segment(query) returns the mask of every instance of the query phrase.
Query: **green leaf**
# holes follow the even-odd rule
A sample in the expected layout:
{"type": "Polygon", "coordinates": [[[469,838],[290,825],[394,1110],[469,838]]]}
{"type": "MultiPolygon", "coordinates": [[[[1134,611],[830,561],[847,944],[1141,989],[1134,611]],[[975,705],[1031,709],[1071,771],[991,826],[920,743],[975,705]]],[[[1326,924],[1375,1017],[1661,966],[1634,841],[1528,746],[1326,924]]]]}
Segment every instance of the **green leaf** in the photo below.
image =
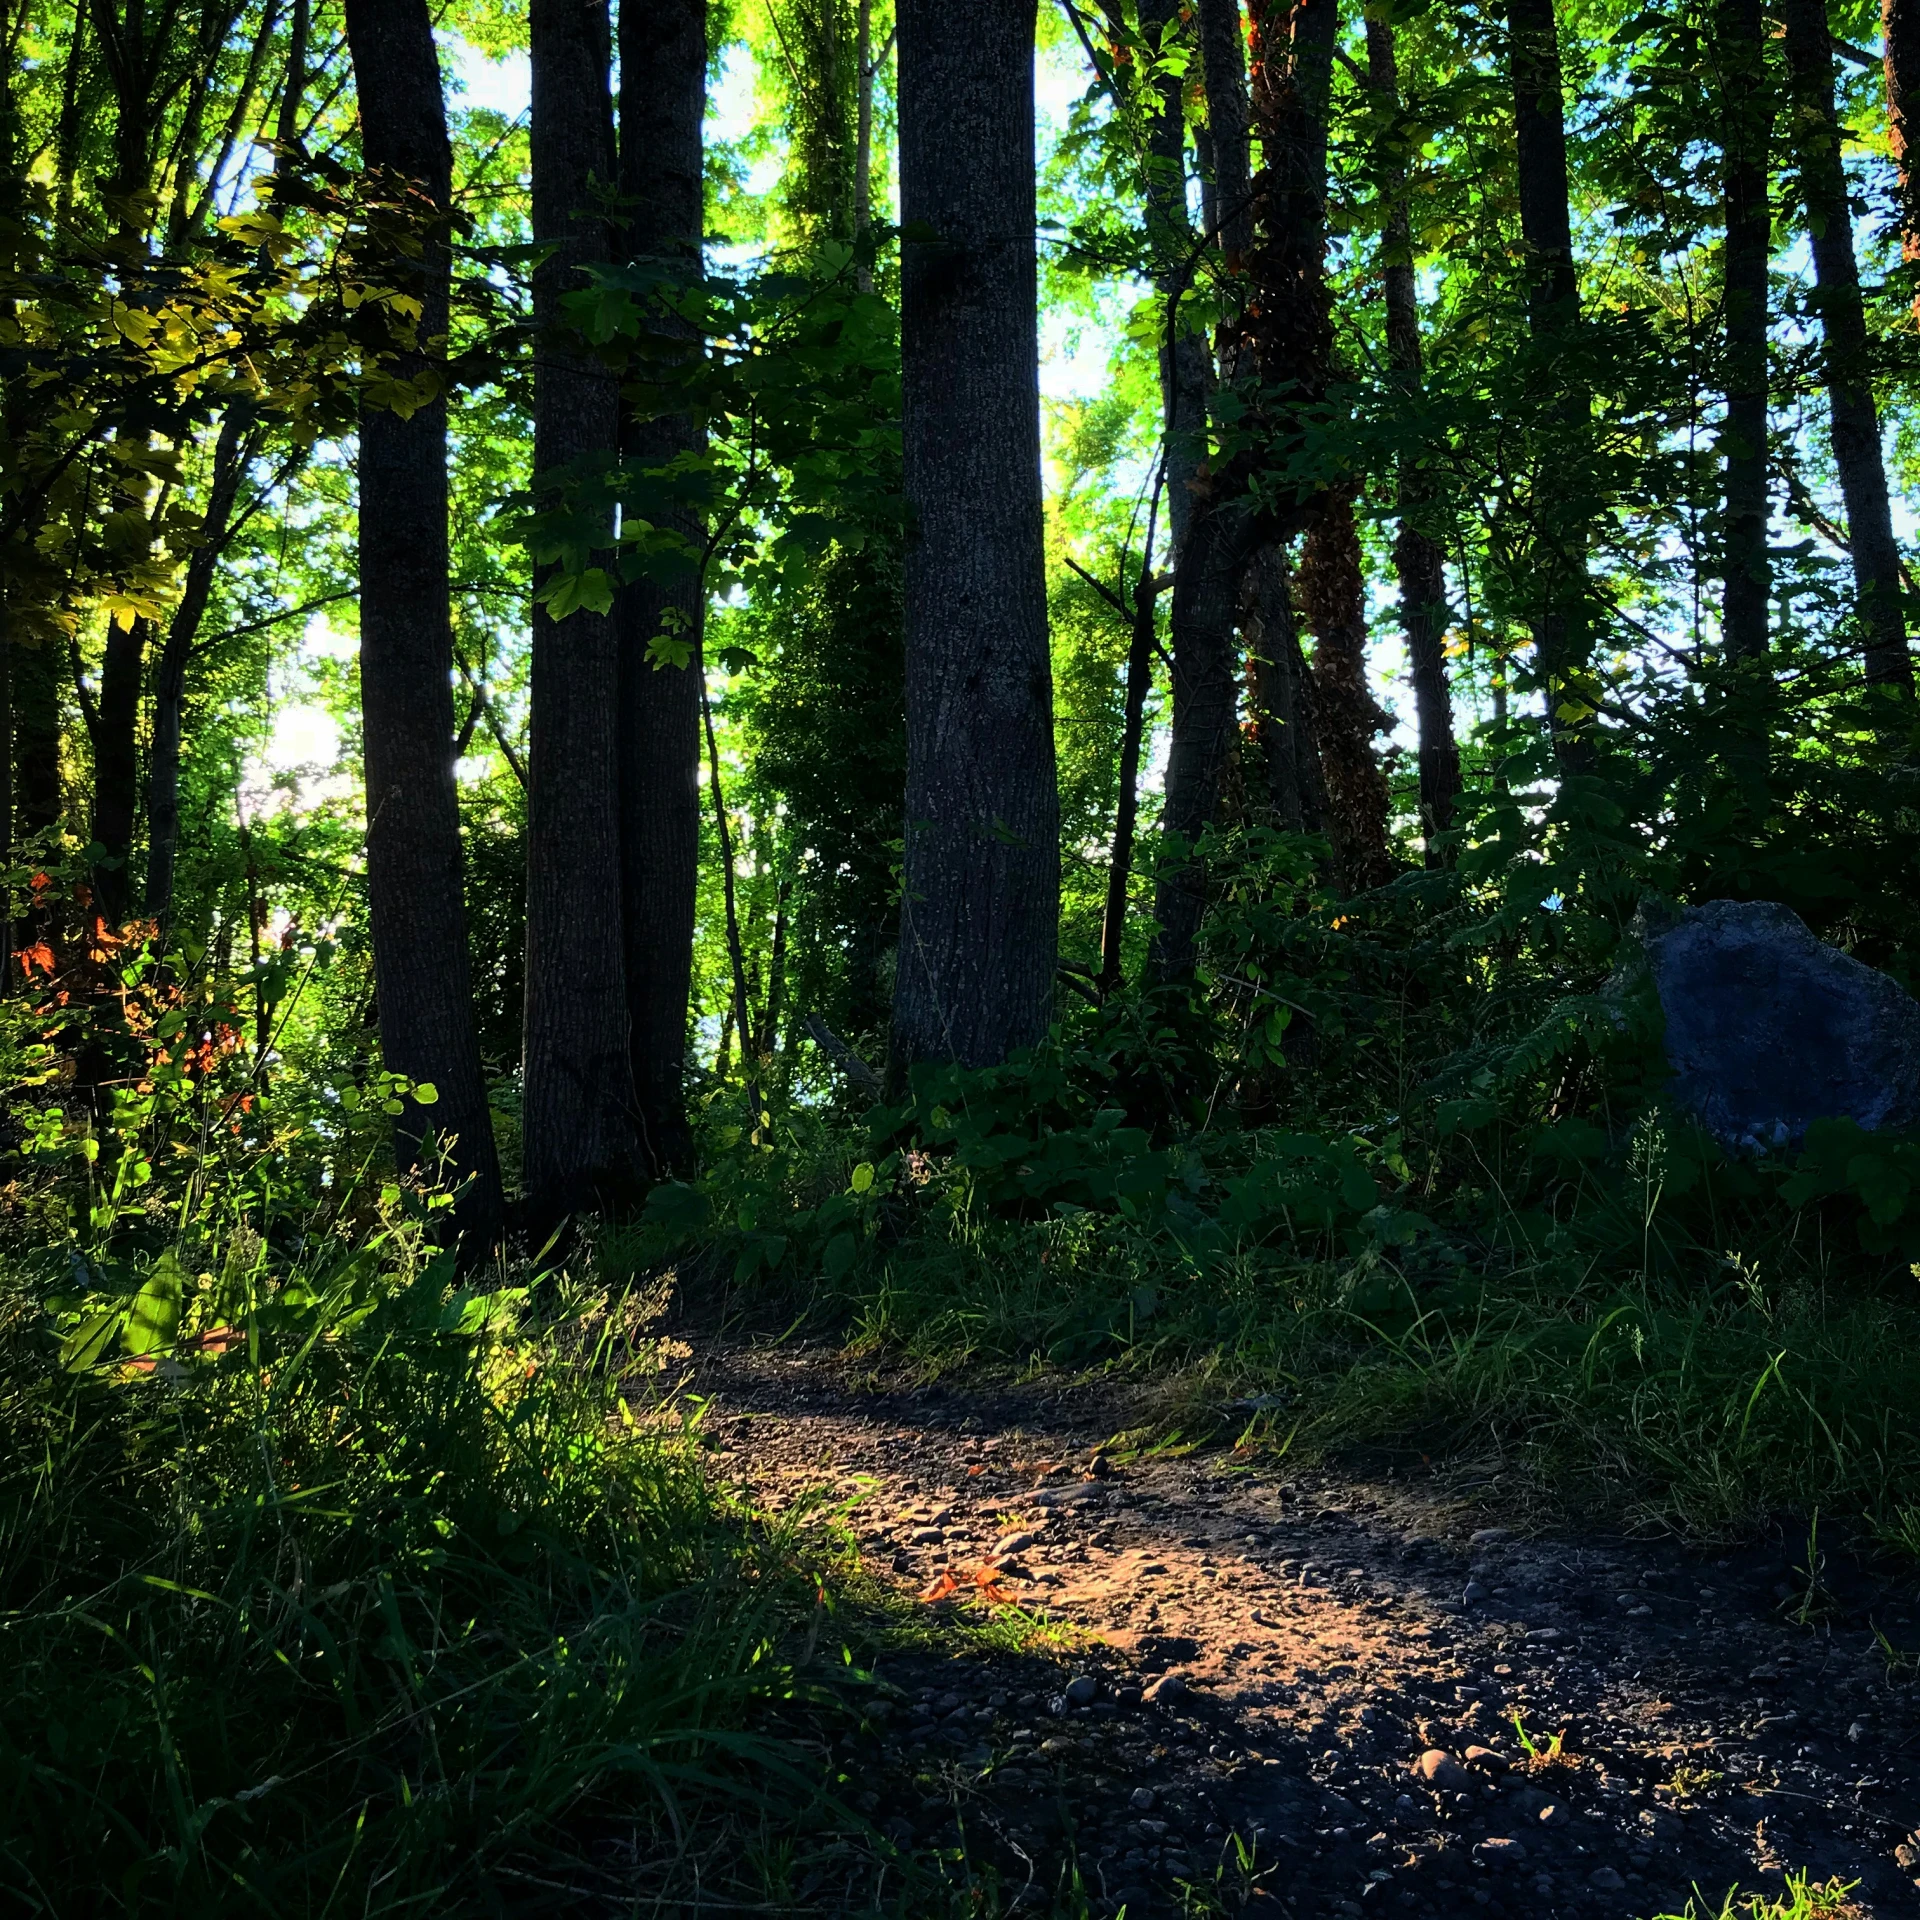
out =
{"type": "Polygon", "coordinates": [[[561,574],[539,595],[553,620],[558,621],[581,609],[603,615],[611,609],[614,599],[612,580],[603,568],[588,568],[577,574],[561,574]]]}
{"type": "Polygon", "coordinates": [[[69,1371],[84,1371],[98,1364],[127,1317],[124,1309],[106,1309],[91,1315],[63,1342],[60,1351],[60,1364],[69,1371]]]}
{"type": "Polygon", "coordinates": [[[159,1257],[144,1285],[134,1299],[121,1338],[122,1349],[131,1355],[146,1355],[172,1347],[177,1334],[186,1292],[186,1276],[171,1248],[159,1257]]]}

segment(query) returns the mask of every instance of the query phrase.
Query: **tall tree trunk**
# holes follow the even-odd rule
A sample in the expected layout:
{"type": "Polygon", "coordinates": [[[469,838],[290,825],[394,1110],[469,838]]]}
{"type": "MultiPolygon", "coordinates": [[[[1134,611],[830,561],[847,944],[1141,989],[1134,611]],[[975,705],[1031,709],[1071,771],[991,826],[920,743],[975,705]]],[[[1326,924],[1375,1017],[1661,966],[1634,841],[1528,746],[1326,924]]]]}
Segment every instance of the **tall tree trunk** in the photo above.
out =
{"type": "Polygon", "coordinates": [[[104,855],[91,870],[95,910],[110,930],[123,926],[131,913],[130,862],[138,802],[138,724],[148,621],[136,616],[126,628],[109,622],[104,649],[97,711],[90,715],[94,768],[94,787],[89,833],[104,855]]]}
{"type": "Polygon", "coordinates": [[[1510,77],[1514,101],[1518,184],[1530,333],[1546,351],[1539,362],[1558,386],[1549,403],[1564,438],[1550,460],[1543,459],[1534,495],[1534,535],[1526,561],[1527,595],[1556,751],[1570,770],[1584,765],[1590,753],[1584,737],[1563,725],[1559,717],[1565,679],[1584,665],[1587,653],[1586,551],[1589,531],[1578,504],[1587,489],[1576,484],[1569,501],[1551,482],[1549,467],[1584,456],[1589,406],[1585,385],[1576,367],[1561,371],[1581,318],[1572,240],[1562,72],[1554,0],[1508,0],[1510,77]]]}
{"type": "MultiPolygon", "coordinates": [[[[1210,358],[1203,334],[1179,313],[1193,276],[1193,239],[1187,201],[1186,126],[1181,77],[1169,72],[1153,83],[1144,184],[1150,246],[1158,264],[1157,287],[1174,309],[1172,328],[1163,332],[1160,353],[1168,512],[1174,554],[1183,549],[1195,502],[1195,484],[1205,457],[1210,358]]],[[[1157,48],[1170,29],[1179,33],[1179,0],[1141,0],[1141,30],[1157,48]]]]}
{"type": "Polygon", "coordinates": [[[1892,526],[1864,311],[1853,243],[1851,213],[1834,98],[1833,56],[1824,0],[1779,0],[1791,87],[1795,154],[1816,272],[1833,453],[1845,505],[1867,682],[1912,691],[1914,680],[1901,601],[1900,558],[1892,526]]]}
{"type": "MultiPolygon", "coordinates": [[[[1337,17],[1336,0],[1306,0],[1290,8],[1275,0],[1255,11],[1257,68],[1251,93],[1251,124],[1261,141],[1264,165],[1250,186],[1251,218],[1242,230],[1234,203],[1243,164],[1232,135],[1246,124],[1237,11],[1228,0],[1214,0],[1215,13],[1202,13],[1204,61],[1224,264],[1247,298],[1222,327],[1218,356],[1223,384],[1242,373],[1259,375],[1256,415],[1284,446],[1324,394],[1330,344],[1324,276],[1326,118],[1337,17]]],[[[1250,464],[1243,458],[1206,474],[1175,577],[1171,610],[1173,715],[1162,817],[1170,853],[1192,849],[1215,816],[1237,719],[1235,629],[1244,570],[1263,541],[1290,537],[1316,510],[1310,496],[1283,503],[1252,498],[1250,464]]],[[[1204,869],[1191,857],[1164,861],[1155,906],[1152,977],[1172,983],[1190,975],[1207,892],[1204,869]]]]}
{"type": "Polygon", "coordinates": [[[227,410],[215,445],[199,542],[189,560],[182,590],[157,657],[153,679],[147,794],[147,858],[143,903],[145,913],[160,929],[163,942],[172,918],[179,832],[181,753],[186,674],[211,595],[216,567],[232,536],[239,488],[250,458],[248,431],[254,415],[246,405],[236,403],[227,410]]]}
{"type": "Polygon", "coordinates": [[[1563,82],[1554,0],[1507,0],[1522,236],[1527,259],[1527,290],[1530,318],[1536,335],[1565,325],[1579,298],[1571,238],[1570,197],[1564,118],[1563,82]]]}
{"type": "MultiPolygon", "coordinates": [[[[1451,826],[1461,775],[1443,646],[1446,623],[1446,581],[1443,551],[1420,523],[1431,507],[1431,491],[1416,459],[1402,455],[1396,477],[1399,530],[1394,549],[1400,608],[1418,722],[1420,807],[1427,866],[1440,865],[1439,836],[1451,826]]],[[[1382,248],[1388,354],[1396,379],[1410,395],[1420,388],[1423,364],[1406,171],[1390,134],[1376,160],[1388,206],[1382,248]]],[[[1400,106],[1395,35],[1386,19],[1371,13],[1366,22],[1369,84],[1396,119],[1400,106]]]]}
{"type": "MultiPolygon", "coordinates": [[[[1885,78],[1888,97],[1890,149],[1898,171],[1903,258],[1910,267],[1920,260],[1920,178],[1916,178],[1915,146],[1920,143],[1920,0],[1881,0],[1885,78]]],[[[1920,320],[1920,288],[1912,297],[1915,316],[1920,320]]]]}
{"type": "Polygon", "coordinates": [[[1316,729],[1328,800],[1328,823],[1337,877],[1349,892],[1381,886],[1392,877],[1395,865],[1388,841],[1390,790],[1372,741],[1392,724],[1369,690],[1366,667],[1367,631],[1364,576],[1350,489],[1337,488],[1307,536],[1299,574],[1300,602],[1317,640],[1312,672],[1316,729]]]}
{"type": "Polygon", "coordinates": [[[1763,0],[1720,0],[1717,15],[1725,234],[1724,297],[1727,382],[1725,421],[1719,438],[1724,470],[1724,533],[1723,646],[1729,660],[1758,659],[1767,653],[1769,599],[1767,443],[1768,421],[1768,276],[1771,242],[1768,172],[1773,107],[1765,54],[1763,0]]]}
{"type": "Polygon", "coordinates": [[[1254,240],[1248,94],[1240,0],[1199,0],[1199,21],[1213,183],[1215,241],[1227,273],[1241,273],[1254,240]]]}
{"type": "MultiPolygon", "coordinates": [[[[4,622],[0,620],[0,875],[11,869],[14,857],[13,744],[13,644],[4,622]]],[[[0,996],[11,992],[13,985],[13,923],[9,904],[10,884],[0,879],[0,996]]]]}
{"type": "MultiPolygon", "coordinates": [[[[291,0],[286,69],[276,120],[276,142],[280,150],[279,166],[300,158],[300,120],[308,79],[308,47],[310,31],[310,0],[291,0]]],[[[359,8],[361,38],[368,32],[367,9],[359,8]]],[[[355,58],[356,85],[363,85],[357,54],[355,58]]],[[[351,23],[348,30],[350,50],[355,36],[351,23]]],[[[362,98],[362,125],[365,133],[365,106],[362,98]]],[[[404,7],[405,0],[396,0],[396,7],[404,7]]]]}
{"type": "MultiPolygon", "coordinates": [[[[22,839],[50,836],[60,827],[64,812],[61,718],[61,672],[55,640],[44,637],[31,646],[8,643],[12,666],[15,777],[13,788],[22,839]]],[[[47,937],[54,924],[46,902],[30,895],[15,935],[15,947],[26,947],[47,937]]]]}
{"type": "Polygon", "coordinates": [[[1126,672],[1116,814],[1103,916],[1099,984],[1103,994],[1111,994],[1121,985],[1124,940],[1137,827],[1139,775],[1144,735],[1145,705],[1151,681],[1159,578],[1155,571],[1158,489],[1150,507],[1142,562],[1135,589],[1126,672]]]}
{"type": "MultiPolygon", "coordinates": [[[[688,1169],[693,1154],[684,1095],[699,845],[699,698],[706,589],[702,578],[692,575],[666,586],[647,577],[621,587],[614,612],[619,644],[621,868],[629,1055],[644,1174],[654,1180],[688,1169]],[[654,665],[648,648],[668,623],[693,652],[688,666],[654,665]]],[[[703,272],[704,202],[702,128],[706,102],[707,0],[621,0],[620,183],[631,253],[685,283],[703,272]]],[[[622,458],[652,467],[698,451],[705,444],[698,426],[684,414],[641,420],[629,412],[621,423],[622,458]]],[[[661,320],[662,346],[678,357],[698,356],[699,339],[678,321],[661,320]]],[[[697,517],[681,513],[673,524],[697,546],[705,532],[697,517]]]]}
{"type": "Polygon", "coordinates": [[[891,1059],[895,1078],[921,1059],[988,1065],[1043,1037],[1050,1017],[1057,948],[1059,844],[1039,445],[1033,0],[900,0],[898,74],[903,245],[902,320],[905,491],[913,521],[906,557],[906,682],[908,737],[904,880],[891,1059]]]}
{"type": "Polygon", "coordinates": [[[1254,731],[1265,776],[1266,803],[1276,825],[1287,831],[1320,833],[1327,827],[1328,801],[1318,742],[1313,681],[1299,642],[1287,556],[1283,548],[1270,542],[1256,553],[1245,574],[1241,623],[1253,680],[1254,731]]]}
{"type": "MultiPolygon", "coordinates": [[[[396,1159],[405,1167],[448,1154],[459,1189],[455,1217],[473,1249],[493,1245],[504,1218],[501,1180],[474,1021],[459,807],[455,780],[448,516],[448,417],[443,396],[403,418],[391,410],[363,407],[359,431],[360,668],[370,925],[384,1065],[436,1090],[432,1107],[408,1097],[396,1122],[396,1159]]],[[[358,93],[365,164],[406,180],[437,227],[452,216],[452,161],[428,0],[346,0],[345,16],[358,93]]],[[[421,303],[417,352],[403,357],[399,371],[414,376],[444,368],[450,297],[450,258],[445,231],[435,230],[405,282],[421,303]]]]}
{"type": "MultiPolygon", "coordinates": [[[[581,608],[556,621],[537,597],[533,613],[528,855],[527,988],[523,1098],[527,1203],[531,1229],[542,1234],[575,1209],[616,1201],[631,1185],[637,1148],[625,985],[620,774],[621,675],[615,622],[581,608]]],[[[605,0],[531,0],[533,235],[555,249],[535,273],[535,309],[541,340],[535,372],[535,479],[552,499],[556,470],[608,460],[617,446],[617,388],[569,325],[560,300],[581,282],[583,264],[607,257],[601,206],[615,179],[608,81],[609,45],[605,0]]],[[[592,512],[595,545],[612,543],[611,515],[592,512]]],[[[536,570],[536,595],[553,575],[536,570]]]]}
{"type": "Polygon", "coordinates": [[[15,650],[15,738],[18,775],[16,793],[23,836],[40,835],[60,825],[64,811],[61,759],[61,672],[56,643],[48,639],[15,650]]]}

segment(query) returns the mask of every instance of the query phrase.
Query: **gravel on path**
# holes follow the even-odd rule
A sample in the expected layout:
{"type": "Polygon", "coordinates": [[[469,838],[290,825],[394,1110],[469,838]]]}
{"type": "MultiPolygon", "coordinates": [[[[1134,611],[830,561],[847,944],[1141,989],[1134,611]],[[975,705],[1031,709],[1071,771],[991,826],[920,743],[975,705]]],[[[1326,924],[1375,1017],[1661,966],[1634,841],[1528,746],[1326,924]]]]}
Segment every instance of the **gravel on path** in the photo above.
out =
{"type": "Polygon", "coordinates": [[[1920,1736],[1911,1667],[1889,1661],[1889,1646],[1913,1645],[1913,1593],[1853,1572],[1810,1611],[1781,1545],[1705,1556],[1662,1541],[1530,1536],[1467,1518],[1423,1479],[1314,1470],[1225,1450],[1118,1457],[1102,1449],[1126,1413],[1098,1390],[919,1388],[858,1375],[830,1350],[702,1342],[688,1364],[721,1466],[773,1509],[825,1490],[847,1501],[867,1567],[933,1606],[998,1606],[1079,1628],[1077,1652],[940,1650],[887,1655],[873,1711],[838,1754],[859,1808],[904,1849],[959,1848],[1016,1909],[1046,1910],[1075,1869],[1094,1913],[1180,1913],[1183,1886],[1255,1913],[1634,1917],[1682,1911],[1697,1888],[1711,1914],[1729,1887],[1778,1894],[1790,1870],[1853,1881],[1861,1915],[1920,1915],[1920,1736]]]}

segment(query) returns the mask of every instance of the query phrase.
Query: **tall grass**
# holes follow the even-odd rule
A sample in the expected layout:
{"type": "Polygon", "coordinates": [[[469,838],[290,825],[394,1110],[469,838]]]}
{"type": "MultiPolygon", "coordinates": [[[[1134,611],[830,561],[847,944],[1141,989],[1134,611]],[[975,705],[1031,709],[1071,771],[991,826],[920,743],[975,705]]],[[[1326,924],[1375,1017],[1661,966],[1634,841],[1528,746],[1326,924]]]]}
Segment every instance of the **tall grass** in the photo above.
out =
{"type": "Polygon", "coordinates": [[[48,1300],[47,1276],[10,1267],[0,1277],[0,1872],[28,1912],[356,1915],[498,1910],[573,1894],[631,1903],[695,1874],[724,1885],[739,1869],[727,1832],[770,1799],[789,1809],[813,1788],[786,1748],[752,1724],[798,1685],[780,1652],[794,1594],[785,1550],[720,1503],[699,1470],[694,1436],[660,1408],[635,1416],[620,1397],[609,1344],[578,1314],[533,1329],[517,1292],[458,1292],[449,1264],[396,1238],[360,1251],[311,1251],[288,1263],[242,1247],[244,1272],[185,1273],[172,1253],[119,1282],[96,1270],[84,1300],[48,1300]],[[138,1334],[157,1276],[182,1307],[165,1343],[138,1334]],[[117,1342],[88,1331],[117,1296],[124,1319],[117,1342]]]}
{"type": "Polygon", "coordinates": [[[1171,1236],[1109,1215],[1019,1222],[931,1212],[818,1297],[859,1347],[893,1346],[930,1371],[965,1364],[1103,1369],[1145,1385],[1160,1420],[1289,1446],[1297,1456],[1363,1443],[1489,1464],[1543,1510],[1726,1538],[1753,1530],[1784,1510],[1854,1515],[1896,1546],[1920,1546],[1920,1288],[1838,1272],[1776,1240],[1759,1259],[1692,1248],[1689,1257],[1653,1263],[1602,1256],[1571,1242],[1550,1250],[1434,1237],[1418,1248],[1339,1253],[1271,1242],[1196,1260],[1171,1236]]]}

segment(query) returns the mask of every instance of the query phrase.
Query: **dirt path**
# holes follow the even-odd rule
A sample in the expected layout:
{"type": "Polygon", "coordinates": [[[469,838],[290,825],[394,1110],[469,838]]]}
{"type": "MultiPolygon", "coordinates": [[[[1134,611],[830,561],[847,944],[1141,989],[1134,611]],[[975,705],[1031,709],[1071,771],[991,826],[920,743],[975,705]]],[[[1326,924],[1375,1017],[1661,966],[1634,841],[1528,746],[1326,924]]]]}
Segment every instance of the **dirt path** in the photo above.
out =
{"type": "Polygon", "coordinates": [[[1717,1904],[1729,1887],[1778,1892],[1791,1869],[1855,1880],[1862,1914],[1920,1915],[1920,1711],[1873,1631],[1914,1646],[1911,1596],[1852,1576],[1815,1626],[1795,1624],[1789,1551],[1701,1559],[1660,1544],[1513,1537],[1459,1518],[1420,1481],[1295,1474],[1222,1453],[1134,1459],[1099,1454],[1125,1410],[1092,1394],[964,1393],[856,1380],[827,1352],[709,1345],[688,1364],[729,1470],[776,1507],[817,1489],[863,1496],[853,1516],[869,1566],[916,1596],[949,1582],[1083,1628],[1099,1642],[1060,1656],[985,1647],[888,1656],[881,1673],[895,1703],[843,1754],[863,1808],[904,1846],[953,1848],[1027,1911],[1049,1912],[1076,1868],[1094,1913],[1181,1912],[1182,1883],[1254,1912],[1642,1916],[1682,1910],[1696,1885],[1717,1904]]]}

